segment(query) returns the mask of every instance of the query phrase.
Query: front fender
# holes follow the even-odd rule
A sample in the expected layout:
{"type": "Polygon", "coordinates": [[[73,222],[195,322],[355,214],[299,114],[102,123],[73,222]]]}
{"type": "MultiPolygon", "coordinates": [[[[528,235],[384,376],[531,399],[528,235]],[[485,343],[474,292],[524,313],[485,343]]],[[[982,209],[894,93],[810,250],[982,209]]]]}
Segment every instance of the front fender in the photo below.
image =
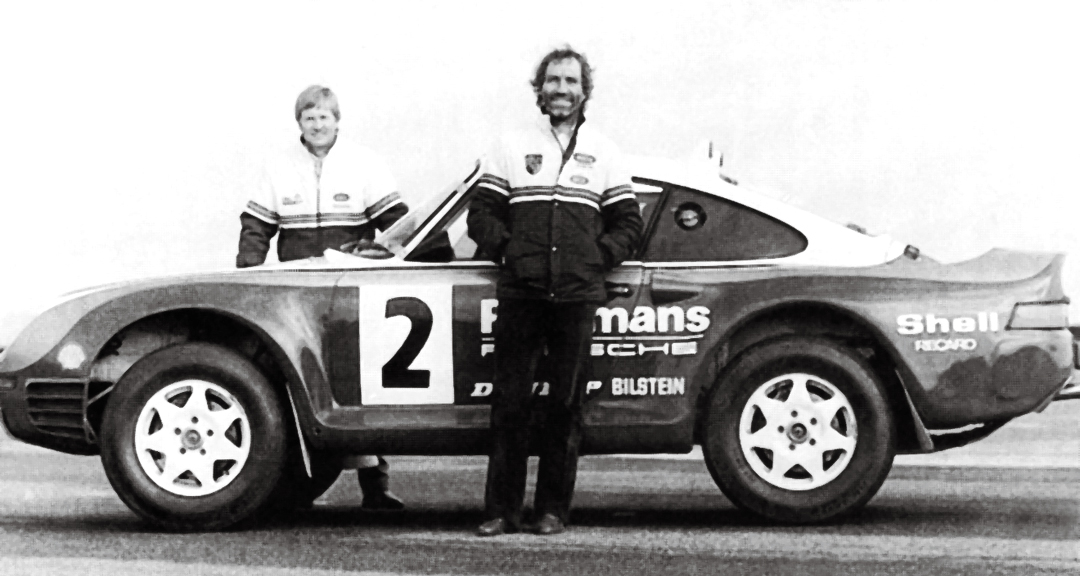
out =
{"type": "MultiPolygon", "coordinates": [[[[314,428],[317,407],[330,404],[323,324],[332,304],[333,286],[339,273],[322,272],[291,275],[274,274],[274,285],[260,282],[212,281],[161,284],[136,288],[109,289],[81,296],[53,307],[33,322],[6,351],[0,373],[10,374],[19,385],[5,397],[4,407],[10,425],[27,419],[11,412],[24,412],[26,379],[90,382],[94,362],[114,336],[138,321],[157,315],[184,310],[194,310],[225,316],[253,331],[270,349],[284,374],[299,422],[306,430],[314,428]]],[[[33,438],[25,437],[26,442],[40,443],[33,438]]]]}

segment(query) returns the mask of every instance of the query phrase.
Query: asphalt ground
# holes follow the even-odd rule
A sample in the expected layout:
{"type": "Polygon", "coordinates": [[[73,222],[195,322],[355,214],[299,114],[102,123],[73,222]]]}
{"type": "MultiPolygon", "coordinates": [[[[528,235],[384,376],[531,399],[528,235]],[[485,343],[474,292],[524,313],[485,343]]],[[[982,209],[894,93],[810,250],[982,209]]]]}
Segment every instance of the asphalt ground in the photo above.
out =
{"type": "Polygon", "coordinates": [[[97,458],[66,456],[0,439],[0,574],[202,575],[457,574],[879,574],[1080,574],[1080,400],[1052,405],[1046,412],[1018,419],[982,442],[941,454],[900,457],[881,491],[863,511],[825,525],[794,527],[771,524],[734,508],[718,491],[700,459],[685,455],[673,458],[586,457],[582,460],[571,530],[551,538],[520,534],[480,540],[471,533],[481,521],[485,458],[391,457],[393,490],[409,502],[403,513],[361,512],[355,474],[347,472],[313,508],[286,519],[222,533],[177,535],[157,532],[141,523],[112,492],[97,458]]]}

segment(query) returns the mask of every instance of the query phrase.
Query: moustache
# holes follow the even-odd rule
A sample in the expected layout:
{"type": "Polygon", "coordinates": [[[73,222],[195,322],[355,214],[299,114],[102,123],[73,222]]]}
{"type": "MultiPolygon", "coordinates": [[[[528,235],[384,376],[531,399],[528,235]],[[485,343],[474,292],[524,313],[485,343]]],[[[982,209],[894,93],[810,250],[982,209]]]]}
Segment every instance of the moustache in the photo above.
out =
{"type": "Polygon", "coordinates": [[[575,103],[581,99],[571,94],[549,94],[544,98],[548,102],[554,102],[560,100],[572,103],[575,103]]]}

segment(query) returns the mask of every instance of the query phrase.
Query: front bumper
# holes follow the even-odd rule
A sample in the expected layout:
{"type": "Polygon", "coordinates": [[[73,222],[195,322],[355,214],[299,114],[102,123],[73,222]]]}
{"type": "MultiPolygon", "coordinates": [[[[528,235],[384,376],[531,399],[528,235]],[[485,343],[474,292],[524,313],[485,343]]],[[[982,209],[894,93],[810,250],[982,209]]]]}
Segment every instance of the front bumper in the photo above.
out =
{"type": "Polygon", "coordinates": [[[88,397],[90,381],[78,378],[26,378],[20,380],[16,389],[0,393],[0,418],[7,434],[13,438],[29,444],[72,454],[90,455],[99,453],[95,432],[87,420],[88,406],[95,399],[88,397]]]}

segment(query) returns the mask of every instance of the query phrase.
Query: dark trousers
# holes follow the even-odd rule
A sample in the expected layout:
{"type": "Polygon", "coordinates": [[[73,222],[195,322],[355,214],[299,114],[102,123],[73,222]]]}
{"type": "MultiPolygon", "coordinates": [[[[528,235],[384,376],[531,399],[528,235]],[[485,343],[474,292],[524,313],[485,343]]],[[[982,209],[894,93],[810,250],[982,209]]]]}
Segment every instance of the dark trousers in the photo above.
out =
{"type": "Polygon", "coordinates": [[[357,467],[357,474],[358,481],[364,496],[377,496],[389,490],[388,462],[381,456],[377,456],[378,465],[369,467],[357,467]]]}
{"type": "Polygon", "coordinates": [[[589,363],[589,349],[597,303],[555,303],[539,300],[500,299],[495,327],[495,374],[491,416],[492,438],[485,494],[486,515],[489,519],[504,518],[512,527],[520,527],[526,480],[530,438],[529,423],[534,409],[539,410],[540,423],[535,440],[540,456],[535,505],[536,516],[552,513],[566,523],[576,479],[578,453],[582,435],[581,410],[589,363]],[[550,368],[549,393],[546,397],[532,395],[537,366],[546,343],[548,354],[544,361],[550,368]]]}

